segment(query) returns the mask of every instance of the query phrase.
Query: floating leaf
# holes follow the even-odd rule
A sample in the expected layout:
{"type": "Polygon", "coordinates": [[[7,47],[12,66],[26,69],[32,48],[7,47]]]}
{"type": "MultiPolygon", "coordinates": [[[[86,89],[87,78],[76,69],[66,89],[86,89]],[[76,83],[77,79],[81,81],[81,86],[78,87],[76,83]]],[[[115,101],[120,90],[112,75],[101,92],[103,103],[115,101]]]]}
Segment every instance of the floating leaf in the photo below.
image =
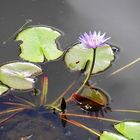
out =
{"type": "MultiPolygon", "coordinates": [[[[91,49],[86,48],[83,44],[76,44],[76,45],[69,49],[66,54],[65,57],[65,62],[68,68],[73,71],[79,70],[83,70],[85,67],[88,61],[90,60],[90,61],[86,69],[86,73],[88,73],[91,66],[91,62],[93,57],[93,50],[91,49]]],[[[96,54],[95,65],[95,66],[92,73],[97,73],[103,71],[108,68],[111,64],[111,63],[114,59],[114,54],[112,48],[108,45],[106,46],[97,48],[96,54]]]]}
{"type": "Polygon", "coordinates": [[[14,62],[16,63],[11,63],[4,65],[0,67],[0,80],[3,84],[7,85],[12,88],[17,89],[29,89],[33,88],[34,79],[33,78],[34,76],[40,74],[42,72],[41,68],[31,63],[23,62],[14,62]]]}
{"type": "Polygon", "coordinates": [[[17,35],[16,40],[18,41],[20,40],[24,42],[20,45],[21,49],[21,52],[20,57],[23,59],[33,62],[43,62],[44,60],[44,56],[49,62],[49,60],[53,60],[58,58],[64,53],[58,49],[57,46],[56,39],[62,35],[59,32],[48,27],[43,27],[43,26],[41,27],[30,27],[22,31],[17,35]]]}
{"type": "Polygon", "coordinates": [[[0,95],[4,94],[7,90],[8,91],[9,88],[7,86],[3,85],[0,84],[0,95]]]}
{"type": "Polygon", "coordinates": [[[127,121],[129,122],[122,122],[114,126],[118,131],[126,137],[133,140],[140,140],[140,122],[131,122],[127,121]]]}
{"type": "Polygon", "coordinates": [[[98,88],[96,88],[89,86],[85,86],[82,92],[81,91],[81,96],[85,97],[101,105],[106,106],[108,103],[109,105],[109,98],[107,94],[102,90],[98,88]]]}
{"type": "Polygon", "coordinates": [[[76,93],[73,93],[71,97],[71,99],[77,103],[82,109],[90,112],[94,111],[95,109],[99,110],[102,106],[95,102],[87,98],[76,93]]]}
{"type": "MultiPolygon", "coordinates": [[[[101,105],[94,101],[85,97],[75,93],[73,93],[71,97],[71,100],[75,101],[77,104],[78,105],[82,108],[81,109],[89,112],[93,112],[93,111],[97,112],[102,111],[102,109],[103,105],[101,105]]],[[[98,117],[98,114],[97,115],[98,117]]]]}
{"type": "Polygon", "coordinates": [[[101,140],[128,140],[128,139],[120,135],[113,133],[105,131],[101,134],[100,139],[101,140]]]}
{"type": "Polygon", "coordinates": [[[85,86],[84,87],[82,91],[81,91],[80,95],[76,93],[73,93],[71,97],[71,99],[75,101],[78,105],[80,105],[81,108],[85,110],[90,112],[94,111],[99,112],[97,111],[101,111],[102,116],[103,116],[102,107],[103,107],[107,108],[104,110],[108,111],[106,110],[112,110],[107,106],[109,103],[109,96],[102,90],[98,88],[93,87],[89,84],[85,86]]]}

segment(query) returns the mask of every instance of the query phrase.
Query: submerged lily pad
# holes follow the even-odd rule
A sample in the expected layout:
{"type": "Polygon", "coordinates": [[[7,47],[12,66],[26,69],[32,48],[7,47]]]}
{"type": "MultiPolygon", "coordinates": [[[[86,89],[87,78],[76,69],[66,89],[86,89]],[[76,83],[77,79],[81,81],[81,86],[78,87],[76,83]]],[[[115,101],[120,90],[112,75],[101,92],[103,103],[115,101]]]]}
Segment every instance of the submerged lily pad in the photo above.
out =
{"type": "Polygon", "coordinates": [[[110,111],[111,110],[109,106],[108,107],[109,103],[109,96],[102,90],[98,88],[93,87],[89,85],[88,86],[86,85],[80,93],[80,95],[75,93],[72,94],[71,99],[75,101],[81,108],[83,110],[90,112],[96,112],[96,115],[99,115],[101,113],[102,116],[104,116],[103,113],[104,115],[103,111],[103,107],[106,111],[110,111]]]}
{"type": "Polygon", "coordinates": [[[118,134],[117,134],[110,132],[104,131],[100,137],[100,140],[128,140],[128,139],[118,134]]]}
{"type": "Polygon", "coordinates": [[[95,116],[96,115],[97,116],[101,114],[103,116],[104,116],[104,112],[103,109],[105,109],[105,111],[111,111],[110,107],[108,106],[109,104],[109,96],[102,90],[98,88],[93,87],[89,85],[86,85],[80,93],[80,94],[73,93],[71,97],[71,99],[77,103],[81,108],[81,109],[86,111],[89,112],[96,112],[95,116]]]}
{"type": "Polygon", "coordinates": [[[90,86],[85,86],[81,94],[81,96],[86,97],[86,98],[91,100],[99,104],[100,105],[105,106],[109,104],[109,98],[107,94],[102,90],[98,88],[94,88],[90,86]]]}
{"type": "Polygon", "coordinates": [[[132,140],[140,140],[140,122],[131,122],[127,121],[129,122],[122,122],[114,126],[117,130],[118,131],[126,137],[132,140]]]}
{"type": "MultiPolygon", "coordinates": [[[[91,62],[93,57],[93,50],[85,47],[83,44],[77,44],[75,45],[67,51],[66,55],[65,56],[65,63],[70,70],[74,71],[81,70],[85,69],[85,67],[88,61],[90,60],[90,61],[87,67],[86,68],[86,73],[88,73],[91,66],[91,62]]],[[[105,46],[97,48],[95,61],[95,65],[92,73],[97,73],[103,71],[108,68],[111,64],[111,63],[114,59],[115,58],[114,55],[112,48],[108,45],[105,46]]]]}
{"type": "Polygon", "coordinates": [[[12,88],[17,89],[29,89],[33,88],[34,79],[33,78],[34,76],[40,74],[42,72],[41,68],[31,63],[23,62],[14,62],[16,63],[11,63],[4,65],[0,67],[0,81],[4,84],[12,88]]]}
{"type": "Polygon", "coordinates": [[[0,84],[0,95],[4,94],[7,90],[8,91],[9,88],[7,86],[3,85],[0,84]]]}
{"type": "Polygon", "coordinates": [[[61,36],[60,32],[59,32],[48,27],[43,27],[44,26],[40,27],[31,27],[24,30],[19,33],[16,38],[16,41],[18,41],[20,40],[24,42],[20,45],[21,49],[21,52],[20,57],[25,60],[27,60],[33,62],[43,62],[44,60],[44,56],[48,61],[50,60],[54,60],[60,57],[63,53],[62,51],[57,48],[57,46],[56,39],[61,36]]]}

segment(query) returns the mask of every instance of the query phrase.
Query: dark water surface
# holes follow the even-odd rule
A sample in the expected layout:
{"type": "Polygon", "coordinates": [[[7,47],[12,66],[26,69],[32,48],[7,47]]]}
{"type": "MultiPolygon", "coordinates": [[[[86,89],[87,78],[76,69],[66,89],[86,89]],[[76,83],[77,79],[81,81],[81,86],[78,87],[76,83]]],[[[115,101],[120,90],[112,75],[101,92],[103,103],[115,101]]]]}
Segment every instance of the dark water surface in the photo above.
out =
{"type": "MultiPolygon", "coordinates": [[[[94,30],[105,32],[112,37],[110,43],[120,47],[120,52],[115,62],[111,68],[105,72],[94,77],[93,78],[98,85],[100,87],[109,93],[112,99],[110,106],[115,109],[135,109],[140,110],[140,88],[139,84],[140,78],[140,64],[139,62],[128,69],[121,72],[109,78],[108,75],[117,69],[127,64],[140,56],[140,47],[139,43],[140,31],[140,20],[139,16],[140,12],[140,1],[136,0],[125,0],[121,1],[111,0],[10,0],[1,0],[0,3],[0,65],[12,61],[19,60],[18,56],[20,51],[17,43],[12,40],[8,41],[4,46],[2,42],[6,40],[18,29],[24,24],[26,19],[31,19],[34,21],[30,24],[42,24],[52,26],[64,32],[64,36],[59,41],[62,49],[66,49],[76,42],[79,35],[85,31],[94,30]]],[[[78,139],[85,140],[98,139],[88,132],[71,124],[67,124],[66,128],[61,127],[61,122],[58,115],[55,115],[50,112],[42,113],[44,112],[31,111],[33,112],[28,112],[20,113],[15,119],[0,127],[0,140],[18,140],[20,137],[32,134],[31,140],[76,140],[78,139]]],[[[77,77],[79,73],[71,72],[64,66],[63,58],[60,60],[42,64],[41,65],[45,73],[49,75],[49,100],[52,101],[58,97],[61,92],[77,77]]],[[[70,117],[73,119],[85,124],[91,128],[97,129],[101,131],[106,130],[114,131],[111,123],[89,119],[85,119],[70,117]]],[[[105,115],[105,117],[123,120],[130,119],[140,119],[140,115],[133,113],[126,113],[112,112],[105,115]]],[[[37,103],[37,99],[30,94],[32,93],[21,93],[14,91],[15,94],[19,94],[37,103]]],[[[75,113],[82,113],[82,111],[77,107],[75,113]]],[[[38,86],[41,84],[39,79],[36,84],[38,86]]]]}

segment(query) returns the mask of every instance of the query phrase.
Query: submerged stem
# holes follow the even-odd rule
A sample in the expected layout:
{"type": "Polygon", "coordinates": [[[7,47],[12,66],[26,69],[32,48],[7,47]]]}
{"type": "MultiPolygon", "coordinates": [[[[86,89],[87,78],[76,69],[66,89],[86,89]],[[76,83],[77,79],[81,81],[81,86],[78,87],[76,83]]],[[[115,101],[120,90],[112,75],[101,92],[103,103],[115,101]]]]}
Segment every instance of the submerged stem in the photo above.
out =
{"type": "Polygon", "coordinates": [[[6,118],[0,121],[0,125],[11,119],[16,116],[16,115],[22,111],[23,110],[20,110],[12,114],[6,118]]]}
{"type": "Polygon", "coordinates": [[[128,68],[136,63],[140,61],[140,57],[138,57],[138,58],[124,66],[111,73],[110,76],[116,75],[118,73],[128,68]]]}
{"type": "Polygon", "coordinates": [[[31,108],[31,106],[26,104],[17,103],[13,102],[1,102],[0,104],[9,105],[17,106],[18,107],[19,106],[29,108],[31,108]]]}
{"type": "Polygon", "coordinates": [[[26,99],[23,98],[18,96],[13,96],[19,100],[23,101],[23,102],[32,107],[36,107],[34,106],[36,105],[26,99]]]}
{"type": "Polygon", "coordinates": [[[118,112],[131,113],[140,113],[140,110],[134,110],[122,109],[113,109],[112,112],[118,112]]]}
{"type": "Polygon", "coordinates": [[[76,121],[67,119],[62,116],[61,115],[61,119],[62,119],[72,124],[82,128],[97,136],[100,137],[101,135],[101,133],[96,130],[90,128],[76,121]]]}
{"type": "Polygon", "coordinates": [[[11,108],[13,109],[8,109],[0,112],[0,115],[6,114],[19,111],[25,110],[27,108],[11,108]]]}
{"type": "Polygon", "coordinates": [[[54,109],[59,112],[63,111],[62,110],[58,108],[58,107],[51,104],[46,104],[45,107],[47,109],[54,109]]]}
{"type": "Polygon", "coordinates": [[[43,82],[42,91],[40,99],[40,106],[45,106],[47,102],[48,86],[48,76],[44,76],[43,82]]]}
{"type": "Polygon", "coordinates": [[[61,103],[60,102],[60,101],[66,94],[73,86],[75,84],[76,80],[74,80],[65,90],[62,94],[61,92],[61,94],[56,100],[51,103],[51,106],[59,107],[61,103]]]}
{"type": "Polygon", "coordinates": [[[86,78],[83,83],[80,87],[76,92],[77,93],[79,93],[83,88],[88,81],[92,73],[95,63],[96,52],[96,48],[94,49],[93,50],[93,58],[91,64],[90,70],[86,78]]]}
{"type": "Polygon", "coordinates": [[[32,19],[27,19],[23,25],[16,31],[6,40],[1,43],[4,44],[5,44],[11,39],[15,36],[16,36],[16,34],[20,32],[24,27],[25,26],[29,23],[32,22],[32,19]]]}
{"type": "Polygon", "coordinates": [[[121,121],[113,119],[107,118],[98,117],[94,116],[85,115],[77,114],[65,113],[66,116],[79,117],[86,118],[99,120],[111,122],[120,123],[121,121]]]}

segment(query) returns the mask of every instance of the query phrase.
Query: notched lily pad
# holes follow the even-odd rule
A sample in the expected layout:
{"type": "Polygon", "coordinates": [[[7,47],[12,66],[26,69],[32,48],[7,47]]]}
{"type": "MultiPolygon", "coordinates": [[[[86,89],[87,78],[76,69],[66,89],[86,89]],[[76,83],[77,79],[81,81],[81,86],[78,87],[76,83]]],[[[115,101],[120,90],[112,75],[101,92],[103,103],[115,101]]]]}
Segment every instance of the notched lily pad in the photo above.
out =
{"type": "Polygon", "coordinates": [[[0,67],[0,81],[4,84],[14,89],[18,89],[22,90],[29,89],[33,88],[34,79],[33,78],[37,75],[38,75],[43,72],[42,71],[41,68],[31,63],[23,62],[14,62],[16,63],[11,63],[4,65],[0,67]]]}
{"type": "Polygon", "coordinates": [[[140,122],[135,122],[125,121],[127,122],[122,122],[116,125],[114,125],[115,129],[118,131],[126,137],[132,140],[139,140],[140,138],[140,122]]]}
{"type": "Polygon", "coordinates": [[[9,88],[7,86],[0,84],[0,95],[2,95],[7,92],[9,88]]]}
{"type": "Polygon", "coordinates": [[[118,134],[117,134],[110,132],[104,131],[100,137],[100,140],[128,140],[128,139],[118,134]]]}
{"type": "MultiPolygon", "coordinates": [[[[93,57],[93,50],[91,49],[86,48],[83,44],[77,44],[75,45],[66,52],[65,57],[65,63],[69,69],[73,71],[82,70],[85,69],[86,72],[87,73],[88,73],[91,66],[91,61],[93,57]],[[86,70],[85,67],[86,65],[89,60],[89,64],[87,65],[86,70]]],[[[95,65],[92,73],[97,73],[103,71],[108,68],[111,64],[111,62],[115,59],[113,51],[111,47],[112,46],[107,45],[102,47],[97,48],[96,54],[95,65]]]]}
{"type": "Polygon", "coordinates": [[[21,52],[20,57],[25,60],[32,62],[43,62],[45,57],[48,61],[57,59],[58,58],[64,53],[56,47],[59,45],[56,43],[56,39],[61,36],[60,32],[59,32],[48,27],[42,26],[43,27],[33,26],[35,27],[30,27],[24,30],[23,30],[17,35],[16,40],[16,41],[20,41],[19,40],[23,42],[20,46],[21,48],[21,52]]]}

